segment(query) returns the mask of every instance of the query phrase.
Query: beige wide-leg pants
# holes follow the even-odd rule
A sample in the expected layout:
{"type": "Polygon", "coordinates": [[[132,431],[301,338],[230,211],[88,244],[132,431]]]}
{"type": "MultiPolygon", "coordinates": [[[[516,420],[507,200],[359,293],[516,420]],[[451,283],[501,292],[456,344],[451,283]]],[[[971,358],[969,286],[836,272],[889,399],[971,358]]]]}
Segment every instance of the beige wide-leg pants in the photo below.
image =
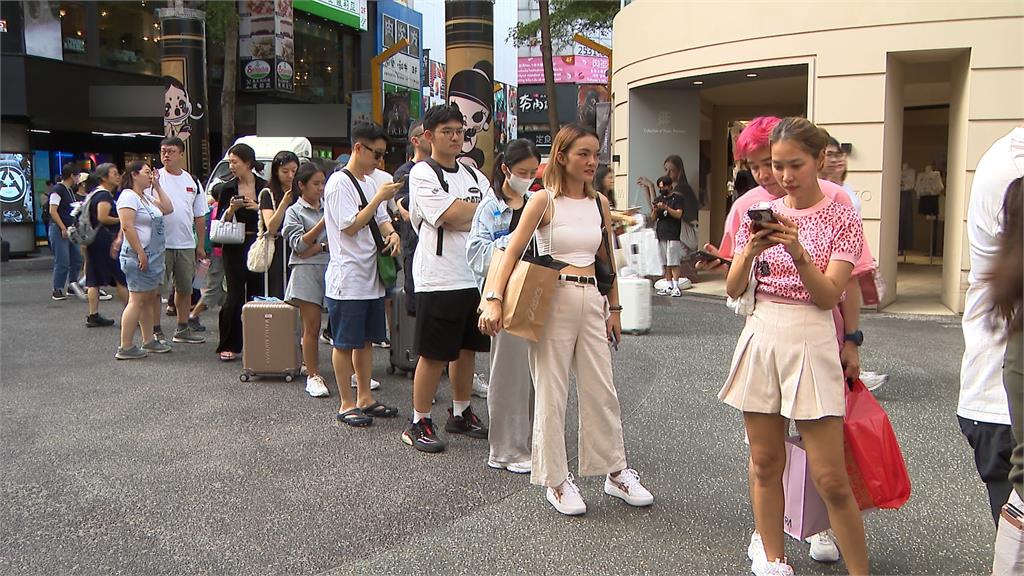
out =
{"type": "Polygon", "coordinates": [[[533,406],[533,388],[528,357],[529,341],[503,331],[491,338],[490,365],[490,383],[487,397],[490,452],[490,461],[502,464],[520,463],[531,459],[531,441],[533,406]]]}
{"type": "Polygon", "coordinates": [[[626,468],[620,408],[612,376],[611,356],[606,336],[606,322],[605,299],[595,286],[560,281],[553,297],[543,336],[537,343],[531,343],[529,356],[535,389],[535,404],[531,483],[549,487],[559,486],[569,476],[565,440],[565,415],[568,395],[570,370],[576,375],[579,412],[579,471],[581,476],[603,475],[626,468]]]}

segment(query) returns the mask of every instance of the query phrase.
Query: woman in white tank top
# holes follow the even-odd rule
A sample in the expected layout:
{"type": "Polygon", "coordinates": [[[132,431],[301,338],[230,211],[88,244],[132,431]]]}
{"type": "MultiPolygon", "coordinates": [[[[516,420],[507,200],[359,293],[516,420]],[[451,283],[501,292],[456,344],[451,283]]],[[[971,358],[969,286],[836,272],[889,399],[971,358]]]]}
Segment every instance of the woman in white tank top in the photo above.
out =
{"type": "Polygon", "coordinates": [[[502,301],[511,271],[537,229],[538,250],[566,263],[552,297],[543,335],[537,343],[530,343],[529,358],[535,389],[535,404],[531,483],[546,487],[546,499],[562,514],[575,515],[586,512],[586,506],[568,468],[565,441],[565,415],[571,371],[575,372],[579,399],[579,471],[581,475],[606,475],[604,491],[637,507],[653,504],[653,496],[640,484],[638,472],[626,466],[619,404],[613,382],[609,339],[617,343],[621,332],[618,295],[614,281],[606,300],[597,289],[594,262],[604,234],[612,245],[610,230],[601,223],[611,221],[607,199],[590,186],[597,166],[599,139],[591,130],[573,124],[561,128],[552,145],[553,156],[544,173],[545,190],[536,192],[527,204],[519,224],[507,245],[507,256],[500,265],[493,290],[486,292],[480,322],[480,331],[493,336],[500,330],[502,301]]]}

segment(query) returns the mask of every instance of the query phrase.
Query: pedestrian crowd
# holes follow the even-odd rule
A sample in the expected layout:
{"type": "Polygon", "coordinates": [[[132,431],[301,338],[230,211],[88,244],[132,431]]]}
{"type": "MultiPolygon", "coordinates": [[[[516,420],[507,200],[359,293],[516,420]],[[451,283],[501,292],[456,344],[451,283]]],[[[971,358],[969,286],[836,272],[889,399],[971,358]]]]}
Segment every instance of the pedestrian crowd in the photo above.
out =
{"type": "MultiPolygon", "coordinates": [[[[552,507],[566,516],[586,513],[586,501],[568,465],[565,428],[569,384],[574,375],[579,401],[578,473],[604,477],[604,492],[634,506],[650,506],[655,499],[628,462],[611,358],[622,331],[615,254],[616,231],[634,220],[630,212],[614,210],[614,173],[598,166],[599,138],[576,124],[560,128],[540,180],[541,155],[529,140],[509,141],[490,178],[459,158],[467,126],[457,106],[437,105],[410,129],[409,161],[392,176],[380,169],[390,141],[381,126],[359,123],[351,132],[352,152],[346,164],[336,170],[283,151],[274,158],[266,181],[252,147],[237,143],[227,153],[232,178],[208,192],[183,168],[185,145],[173,137],[160,145],[161,169],[133,161],[122,174],[113,164],[102,164],[85,180],[68,164],[50,193],[50,238],[55,257],[52,297],[83,293],[89,302],[88,327],[113,325],[99,313],[100,288],[114,287],[123,304],[118,360],[171,352],[173,343],[203,344],[201,314],[220,300],[218,358],[228,363],[244,352],[243,306],[259,297],[275,297],[298,308],[306,391],[313,397],[330,396],[329,379],[320,371],[319,340],[329,342],[340,423],[357,428],[400,416],[401,409],[374,399],[373,347],[410,330],[416,356],[409,418],[399,438],[422,453],[442,453],[447,443],[433,421],[435,395],[446,372],[452,389],[443,432],[488,441],[487,467],[530,476],[552,507]],[[528,265],[557,271],[551,289],[543,291],[543,330],[529,338],[510,328],[523,300],[519,293],[528,265]],[[471,407],[477,353],[490,353],[486,423],[471,407]],[[169,342],[160,327],[164,289],[177,323],[169,342]],[[85,290],[80,287],[79,245],[84,246],[85,290]],[[396,287],[395,258],[405,270],[404,285],[396,287]]],[[[678,155],[666,158],[664,177],[637,181],[647,189],[664,278],[659,295],[678,296],[693,283],[686,263],[708,273],[724,273],[731,309],[747,317],[719,398],[741,412],[749,448],[749,483],[754,526],[748,549],[753,574],[792,575],[785,553],[783,476],[791,421],[801,437],[813,483],[826,505],[831,529],[810,537],[810,556],[820,562],[844,561],[849,574],[870,573],[860,508],[846,473],[843,420],[848,381],[860,377],[862,286],[874,283],[877,265],[867,246],[857,195],[842,185],[846,171],[838,142],[805,118],[758,117],[738,137],[734,152],[758,184],[732,203],[720,244],[696,247],[697,200],[678,155]]],[[[1021,243],[1021,176],[1024,172],[1024,126],[994,146],[979,165],[968,218],[973,272],[963,324],[968,343],[958,414],[998,520],[1006,502],[1021,504],[1021,243]]]]}

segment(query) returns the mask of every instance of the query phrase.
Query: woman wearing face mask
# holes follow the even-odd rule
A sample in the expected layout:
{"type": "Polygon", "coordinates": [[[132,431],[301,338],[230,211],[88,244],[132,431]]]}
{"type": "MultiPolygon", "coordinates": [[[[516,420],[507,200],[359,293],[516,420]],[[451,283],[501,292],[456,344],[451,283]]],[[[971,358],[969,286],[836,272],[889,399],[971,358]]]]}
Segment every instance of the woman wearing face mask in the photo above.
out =
{"type": "Polygon", "coordinates": [[[300,196],[294,205],[288,208],[284,220],[283,235],[291,251],[289,265],[292,269],[285,296],[285,301],[299,308],[303,326],[302,345],[303,358],[307,371],[306,392],[315,397],[329,396],[329,391],[319,369],[318,339],[325,300],[325,274],[329,258],[322,200],[326,178],[322,169],[312,162],[308,162],[299,169],[295,177],[300,196]]]}
{"type": "MultiPolygon", "coordinates": [[[[516,336],[502,332],[492,338],[490,358],[490,386],[488,397],[490,455],[487,463],[489,467],[521,474],[531,472],[531,447],[532,385],[528,363],[528,342],[516,336]]],[[[523,138],[508,143],[504,153],[496,158],[493,178],[494,194],[485,197],[476,211],[467,244],[468,261],[482,291],[494,250],[505,248],[520,220],[529,196],[529,190],[541,158],[534,144],[523,138]]]]}
{"type": "Polygon", "coordinates": [[[277,154],[272,161],[270,178],[267,188],[261,191],[258,199],[260,211],[268,234],[275,237],[275,247],[274,254],[268,274],[268,295],[283,299],[285,288],[284,240],[280,232],[285,218],[286,211],[295,201],[296,196],[293,190],[293,184],[299,165],[299,160],[295,152],[283,151],[277,154]]]}

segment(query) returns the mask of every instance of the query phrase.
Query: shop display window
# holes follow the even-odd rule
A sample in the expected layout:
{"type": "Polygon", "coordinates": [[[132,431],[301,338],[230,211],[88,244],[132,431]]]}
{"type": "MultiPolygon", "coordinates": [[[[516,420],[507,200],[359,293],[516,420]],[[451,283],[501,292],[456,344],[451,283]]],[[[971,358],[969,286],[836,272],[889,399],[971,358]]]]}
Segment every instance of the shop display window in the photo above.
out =
{"type": "MultiPolygon", "coordinates": [[[[57,3],[57,13],[60,22],[62,53],[64,61],[70,62],[87,63],[88,59],[87,52],[87,12],[90,8],[87,3],[66,1],[57,3]]],[[[45,3],[40,3],[40,8],[45,7],[45,3]]]]}
{"type": "Polygon", "coordinates": [[[342,63],[339,51],[340,41],[337,27],[317,19],[301,17],[297,13],[294,24],[295,44],[295,95],[304,100],[327,103],[339,101],[341,97],[342,75],[342,63]]]}
{"type": "Polygon", "coordinates": [[[166,1],[149,0],[147,1],[108,1],[98,2],[98,19],[100,58],[101,65],[113,69],[156,76],[160,74],[160,44],[162,31],[156,13],[156,9],[168,7],[166,1]]]}

